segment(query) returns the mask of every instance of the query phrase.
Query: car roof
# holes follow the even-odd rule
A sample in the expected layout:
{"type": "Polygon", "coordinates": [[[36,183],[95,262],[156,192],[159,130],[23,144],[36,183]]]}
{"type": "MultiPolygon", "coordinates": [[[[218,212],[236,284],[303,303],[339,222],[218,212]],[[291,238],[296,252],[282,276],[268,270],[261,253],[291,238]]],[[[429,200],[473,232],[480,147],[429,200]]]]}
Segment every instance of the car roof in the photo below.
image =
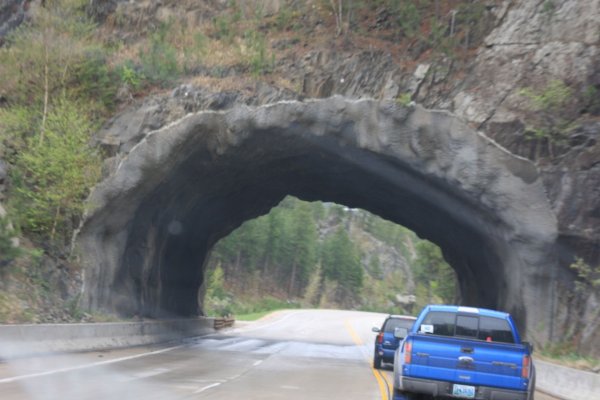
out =
{"type": "Polygon", "coordinates": [[[470,307],[453,305],[428,305],[429,311],[441,311],[459,313],[475,314],[485,316],[505,319],[508,318],[509,314],[505,312],[483,308],[470,307]]]}

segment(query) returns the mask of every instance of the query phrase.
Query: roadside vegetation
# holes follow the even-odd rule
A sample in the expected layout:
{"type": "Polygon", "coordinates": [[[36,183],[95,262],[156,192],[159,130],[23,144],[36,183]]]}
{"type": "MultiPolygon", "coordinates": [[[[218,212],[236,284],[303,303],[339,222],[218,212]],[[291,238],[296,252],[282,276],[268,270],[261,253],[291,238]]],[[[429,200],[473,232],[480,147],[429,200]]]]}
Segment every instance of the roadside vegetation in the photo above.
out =
{"type": "Polygon", "coordinates": [[[591,357],[591,356],[579,353],[573,343],[553,343],[541,349],[539,357],[543,360],[556,363],[573,368],[590,371],[591,372],[600,373],[600,358],[591,357]]]}

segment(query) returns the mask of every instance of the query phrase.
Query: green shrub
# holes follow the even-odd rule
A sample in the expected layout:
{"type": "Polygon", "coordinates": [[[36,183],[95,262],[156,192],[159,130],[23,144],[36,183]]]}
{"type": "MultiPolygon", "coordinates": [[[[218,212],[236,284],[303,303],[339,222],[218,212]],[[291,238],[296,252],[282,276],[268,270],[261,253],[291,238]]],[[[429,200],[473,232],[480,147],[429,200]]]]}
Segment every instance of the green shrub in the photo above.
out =
{"type": "Polygon", "coordinates": [[[526,134],[528,138],[535,140],[541,140],[547,142],[549,156],[554,157],[554,146],[557,144],[563,144],[566,138],[567,131],[571,128],[571,122],[565,117],[569,112],[568,107],[573,97],[573,90],[560,80],[551,80],[543,89],[523,88],[518,93],[529,101],[527,105],[530,110],[535,112],[530,115],[526,134]]]}
{"type": "Polygon", "coordinates": [[[218,16],[213,19],[213,22],[215,33],[216,38],[220,40],[224,40],[231,43],[234,37],[238,34],[238,30],[237,25],[241,21],[242,17],[242,12],[236,1],[232,1],[229,3],[229,7],[232,11],[223,15],[218,16]]]}
{"type": "Polygon", "coordinates": [[[98,111],[104,113],[113,109],[115,104],[115,97],[118,87],[117,72],[110,69],[107,60],[107,56],[104,50],[98,47],[91,47],[83,53],[83,58],[74,68],[70,86],[74,89],[72,95],[85,101],[92,99],[99,107],[98,111]]]}
{"type": "Polygon", "coordinates": [[[267,40],[264,35],[256,31],[248,31],[245,36],[247,48],[249,49],[248,61],[252,74],[256,76],[268,73],[273,70],[275,63],[275,57],[274,53],[269,53],[267,46],[267,40]]]}
{"type": "Polygon", "coordinates": [[[155,32],[151,35],[148,47],[140,52],[139,56],[142,64],[142,72],[145,77],[155,84],[166,86],[179,77],[180,69],[177,60],[177,52],[174,46],[167,41],[167,36],[172,26],[171,22],[167,23],[161,23],[155,32]]]}
{"type": "Polygon", "coordinates": [[[54,103],[49,111],[45,125],[37,135],[26,137],[26,147],[17,155],[16,167],[11,170],[12,174],[16,207],[18,211],[18,219],[23,229],[47,236],[52,239],[59,235],[62,240],[69,240],[75,223],[82,211],[83,200],[88,190],[99,179],[101,162],[97,153],[87,145],[96,127],[85,114],[86,110],[85,104],[79,104],[62,97],[54,103]]]}
{"type": "Polygon", "coordinates": [[[13,238],[15,237],[16,233],[15,229],[12,226],[8,217],[6,216],[0,216],[0,268],[7,265],[21,254],[21,250],[13,245],[13,238]]]}
{"type": "Polygon", "coordinates": [[[596,115],[600,114],[600,94],[598,88],[592,85],[587,86],[583,92],[583,98],[586,110],[590,113],[596,115]]]}
{"type": "Polygon", "coordinates": [[[142,87],[145,79],[144,75],[138,71],[136,67],[131,60],[130,60],[116,68],[117,73],[119,77],[119,81],[123,84],[127,85],[131,90],[136,91],[142,87]]]}
{"type": "Polygon", "coordinates": [[[393,0],[390,5],[391,11],[395,16],[397,26],[403,36],[410,38],[416,37],[419,32],[422,16],[415,2],[400,0],[393,0]]]}
{"type": "Polygon", "coordinates": [[[404,93],[398,96],[398,97],[396,100],[400,105],[404,106],[408,106],[412,101],[412,97],[411,93],[407,92],[404,93]]]}
{"type": "Polygon", "coordinates": [[[205,56],[206,56],[208,39],[204,34],[200,32],[193,33],[193,41],[191,46],[187,47],[183,47],[184,64],[184,68],[186,72],[193,72],[195,67],[197,67],[205,56]]]}
{"type": "Polygon", "coordinates": [[[571,269],[576,272],[577,276],[576,287],[576,291],[582,293],[586,293],[589,289],[596,290],[600,289],[600,266],[593,267],[586,263],[583,259],[578,257],[570,266],[571,269]]]}

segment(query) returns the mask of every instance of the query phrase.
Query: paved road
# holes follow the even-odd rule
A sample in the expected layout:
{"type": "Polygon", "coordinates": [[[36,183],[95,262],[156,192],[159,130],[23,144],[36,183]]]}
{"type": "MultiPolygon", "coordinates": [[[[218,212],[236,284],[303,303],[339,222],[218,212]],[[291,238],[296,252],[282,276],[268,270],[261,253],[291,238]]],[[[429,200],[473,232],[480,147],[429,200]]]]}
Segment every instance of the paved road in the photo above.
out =
{"type": "MultiPolygon", "coordinates": [[[[116,399],[120,400],[141,399],[145,400],[198,399],[301,399],[390,400],[392,370],[374,371],[371,366],[374,335],[370,329],[381,324],[385,316],[381,314],[322,310],[298,310],[275,313],[258,322],[241,324],[220,333],[190,340],[184,343],[113,351],[30,358],[0,364],[0,400],[77,400],[116,399]]],[[[546,400],[551,398],[536,396],[537,400],[546,400]]]]}
{"type": "Polygon", "coordinates": [[[367,343],[372,340],[371,327],[382,322],[383,315],[365,313],[332,311],[294,311],[283,313],[277,313],[259,322],[245,325],[217,334],[191,340],[186,343],[169,346],[26,359],[0,365],[0,400],[29,399],[40,400],[65,399],[81,400],[88,399],[245,399],[381,399],[380,384],[371,370],[367,343]]]}

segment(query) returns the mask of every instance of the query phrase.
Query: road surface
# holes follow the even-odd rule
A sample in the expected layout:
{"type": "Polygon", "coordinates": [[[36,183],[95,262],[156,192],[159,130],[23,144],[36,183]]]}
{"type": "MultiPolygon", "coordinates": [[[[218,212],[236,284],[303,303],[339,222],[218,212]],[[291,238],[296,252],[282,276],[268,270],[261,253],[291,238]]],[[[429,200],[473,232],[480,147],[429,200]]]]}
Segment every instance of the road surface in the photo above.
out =
{"type": "MultiPolygon", "coordinates": [[[[370,327],[380,326],[386,315],[381,314],[330,310],[295,310],[274,313],[259,321],[251,323],[239,323],[233,328],[214,334],[192,339],[182,343],[108,351],[30,358],[0,363],[0,400],[52,400],[141,399],[145,400],[198,399],[298,399],[391,400],[392,370],[372,370],[373,343],[375,335],[370,327]]],[[[552,399],[541,395],[535,395],[537,400],[552,399]]]]}

